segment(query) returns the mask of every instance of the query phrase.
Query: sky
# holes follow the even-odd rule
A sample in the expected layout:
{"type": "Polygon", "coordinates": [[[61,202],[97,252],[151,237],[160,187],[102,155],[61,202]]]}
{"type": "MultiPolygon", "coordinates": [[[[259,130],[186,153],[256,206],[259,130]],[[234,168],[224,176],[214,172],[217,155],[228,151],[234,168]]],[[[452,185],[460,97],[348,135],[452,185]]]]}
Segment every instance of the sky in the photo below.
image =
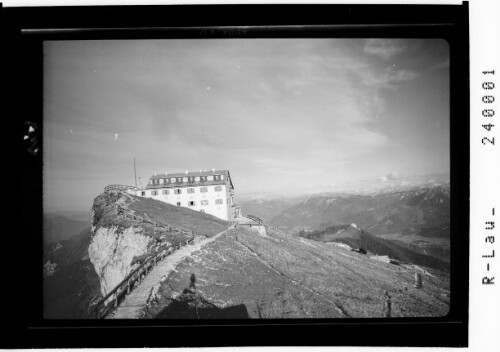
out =
{"type": "Polygon", "coordinates": [[[155,173],[194,171],[216,168],[230,170],[236,194],[248,196],[269,193],[286,196],[337,185],[358,180],[391,178],[395,175],[419,175],[449,172],[449,49],[446,41],[438,39],[221,39],[189,40],[58,41],[44,42],[44,206],[46,210],[91,210],[93,200],[107,185],[116,183],[134,185],[134,156],[136,160],[137,175],[145,186],[149,177],[155,173]]]}

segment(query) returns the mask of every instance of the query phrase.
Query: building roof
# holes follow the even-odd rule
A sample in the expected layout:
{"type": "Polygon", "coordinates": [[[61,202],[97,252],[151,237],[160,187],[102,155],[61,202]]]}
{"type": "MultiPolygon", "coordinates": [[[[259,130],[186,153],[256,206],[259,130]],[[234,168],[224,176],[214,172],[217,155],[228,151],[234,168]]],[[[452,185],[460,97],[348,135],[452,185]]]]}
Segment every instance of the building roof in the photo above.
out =
{"type": "Polygon", "coordinates": [[[148,183],[145,189],[155,189],[183,187],[196,186],[223,185],[229,181],[229,185],[231,189],[234,189],[230,175],[228,170],[217,170],[213,171],[209,171],[176,173],[166,173],[158,174],[155,176],[151,176],[150,179],[151,180],[170,178],[187,177],[205,176],[224,175],[224,180],[217,180],[198,182],[188,182],[161,184],[154,184],[148,183]]]}
{"type": "Polygon", "coordinates": [[[211,170],[207,171],[193,171],[186,173],[185,172],[179,173],[164,173],[158,174],[155,176],[151,176],[150,179],[159,179],[175,177],[181,177],[200,176],[221,175],[229,176],[229,171],[227,170],[216,170],[214,171],[211,170]]]}

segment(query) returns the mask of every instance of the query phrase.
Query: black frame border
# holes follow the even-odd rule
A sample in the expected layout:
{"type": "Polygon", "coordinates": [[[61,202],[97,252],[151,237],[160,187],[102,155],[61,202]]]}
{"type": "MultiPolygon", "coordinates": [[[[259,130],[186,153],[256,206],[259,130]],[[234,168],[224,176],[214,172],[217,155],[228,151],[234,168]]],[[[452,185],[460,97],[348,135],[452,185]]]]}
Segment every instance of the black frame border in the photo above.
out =
{"type": "MultiPolygon", "coordinates": [[[[6,56],[3,68],[7,92],[5,106],[12,115],[14,145],[20,145],[26,120],[38,123],[37,136],[42,141],[43,120],[43,40],[153,39],[160,38],[326,38],[330,37],[353,38],[444,38],[450,45],[450,125],[451,229],[451,296],[450,313],[443,318],[359,319],[337,320],[332,319],[204,322],[122,321],[42,320],[42,193],[43,147],[36,156],[27,153],[25,143],[13,155],[21,165],[23,188],[18,215],[22,230],[20,235],[7,239],[6,248],[16,248],[21,245],[25,254],[18,271],[7,273],[6,281],[18,288],[12,292],[1,292],[7,305],[3,320],[9,324],[1,347],[15,348],[48,347],[164,347],[257,346],[468,346],[469,194],[469,41],[468,2],[461,5],[198,5],[0,8],[0,18],[6,56]]],[[[8,262],[17,262],[19,253],[10,252],[8,262]]]]}

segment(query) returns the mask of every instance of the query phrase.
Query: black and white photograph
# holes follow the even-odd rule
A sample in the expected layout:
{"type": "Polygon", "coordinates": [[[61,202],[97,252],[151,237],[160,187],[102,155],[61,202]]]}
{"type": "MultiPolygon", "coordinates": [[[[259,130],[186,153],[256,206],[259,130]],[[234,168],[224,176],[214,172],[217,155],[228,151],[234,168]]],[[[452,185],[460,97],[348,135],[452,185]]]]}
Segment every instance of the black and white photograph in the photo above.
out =
{"type": "Polygon", "coordinates": [[[31,7],[31,0],[21,5],[0,7],[0,21],[4,37],[5,136],[14,139],[16,164],[4,160],[4,173],[14,180],[5,186],[4,203],[14,214],[5,220],[15,228],[4,232],[3,321],[7,323],[2,346],[9,348],[288,348],[457,347],[488,351],[495,345],[498,305],[496,219],[498,215],[498,142],[496,118],[498,58],[484,49],[494,46],[486,33],[498,27],[492,13],[468,2],[421,4],[266,4],[196,3],[124,5],[63,3],[58,0],[31,7]]]}
{"type": "Polygon", "coordinates": [[[442,317],[448,314],[450,302],[450,230],[449,45],[444,39],[260,39],[52,41],[44,42],[44,168],[43,173],[44,319],[238,319],[442,317]]]}

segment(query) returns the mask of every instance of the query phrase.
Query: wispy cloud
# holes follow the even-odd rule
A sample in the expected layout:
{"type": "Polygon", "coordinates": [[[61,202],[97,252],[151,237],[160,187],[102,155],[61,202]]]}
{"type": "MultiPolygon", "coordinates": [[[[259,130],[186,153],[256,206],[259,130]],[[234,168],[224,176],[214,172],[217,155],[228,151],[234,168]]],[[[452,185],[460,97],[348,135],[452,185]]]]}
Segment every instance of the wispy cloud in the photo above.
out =
{"type": "Polygon", "coordinates": [[[416,72],[409,70],[403,69],[399,69],[393,66],[389,66],[382,70],[373,70],[369,72],[365,72],[361,78],[364,84],[370,87],[378,89],[388,89],[393,90],[397,89],[399,83],[407,82],[412,80],[418,76],[416,72]]]}
{"type": "MultiPolygon", "coordinates": [[[[410,49],[416,51],[412,42],[387,39],[312,40],[286,39],[250,40],[178,40],[53,42],[46,45],[44,88],[47,170],[52,177],[47,184],[56,190],[59,181],[73,179],[78,186],[87,189],[88,199],[81,201],[87,205],[106,182],[133,182],[132,159],[136,156],[138,174],[144,179],[157,172],[217,167],[230,169],[240,192],[296,189],[313,184],[323,185],[355,178],[369,170],[373,175],[383,175],[392,169],[408,171],[398,165],[393,153],[389,159],[384,156],[392,146],[415,135],[419,129],[398,128],[398,124],[383,118],[385,113],[405,117],[411,109],[397,106],[392,99],[404,85],[415,85],[418,77],[428,74],[427,67],[445,67],[447,56],[428,57],[434,52],[431,46],[421,51],[419,67],[407,53],[410,49]],[[94,176],[104,174],[100,182],[94,176]],[[86,179],[94,180],[87,187],[86,179]]],[[[419,159],[422,154],[401,143],[400,160],[419,159]]],[[[414,90],[421,96],[427,87],[418,87],[414,90]]],[[[54,199],[71,191],[58,191],[54,199]]],[[[429,116],[442,116],[431,109],[429,116]]],[[[434,110],[436,105],[426,104],[434,110]]]]}
{"type": "Polygon", "coordinates": [[[405,41],[396,39],[367,39],[364,46],[364,51],[369,54],[374,55],[386,61],[397,55],[401,54],[406,48],[405,41]]]}

